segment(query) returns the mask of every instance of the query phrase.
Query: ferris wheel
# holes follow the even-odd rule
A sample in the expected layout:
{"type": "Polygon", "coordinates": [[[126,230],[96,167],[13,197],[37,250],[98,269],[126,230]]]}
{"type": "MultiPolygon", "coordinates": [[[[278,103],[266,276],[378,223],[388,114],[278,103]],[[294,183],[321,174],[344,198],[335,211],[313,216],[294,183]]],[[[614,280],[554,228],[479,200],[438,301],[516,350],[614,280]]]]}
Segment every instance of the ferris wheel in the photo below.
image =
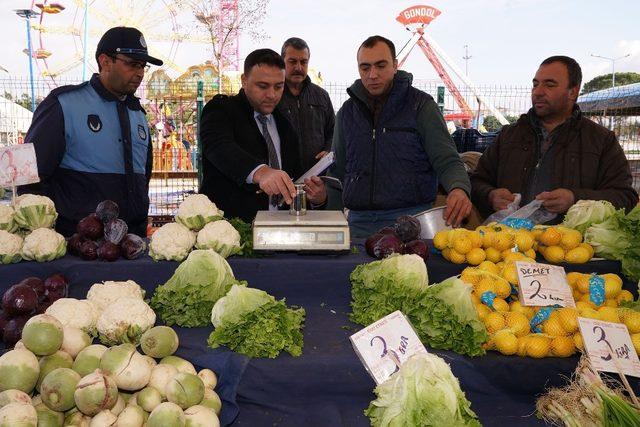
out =
{"type": "Polygon", "coordinates": [[[71,0],[64,1],[33,0],[31,9],[40,12],[37,22],[32,27],[34,31],[33,57],[37,65],[40,75],[46,78],[50,85],[57,86],[63,76],[78,76],[82,74],[83,80],[98,69],[94,59],[95,48],[100,37],[110,28],[117,26],[128,26],[138,28],[149,42],[150,55],[164,60],[164,67],[180,74],[186,69],[177,64],[176,57],[183,43],[210,43],[209,39],[194,29],[194,18],[190,8],[186,7],[187,1],[179,0],[71,0]]]}

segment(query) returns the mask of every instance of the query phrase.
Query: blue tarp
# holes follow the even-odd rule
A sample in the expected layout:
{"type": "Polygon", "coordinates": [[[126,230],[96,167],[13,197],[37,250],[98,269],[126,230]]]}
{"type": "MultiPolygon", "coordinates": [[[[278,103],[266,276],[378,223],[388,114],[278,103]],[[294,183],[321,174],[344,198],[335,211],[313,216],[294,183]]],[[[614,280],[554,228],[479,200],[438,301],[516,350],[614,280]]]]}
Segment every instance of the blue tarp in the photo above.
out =
{"type": "Polygon", "coordinates": [[[585,113],[591,113],[611,115],[640,115],[640,82],[628,85],[605,89],[585,94],[578,97],[577,102],[581,110],[585,113]]]}

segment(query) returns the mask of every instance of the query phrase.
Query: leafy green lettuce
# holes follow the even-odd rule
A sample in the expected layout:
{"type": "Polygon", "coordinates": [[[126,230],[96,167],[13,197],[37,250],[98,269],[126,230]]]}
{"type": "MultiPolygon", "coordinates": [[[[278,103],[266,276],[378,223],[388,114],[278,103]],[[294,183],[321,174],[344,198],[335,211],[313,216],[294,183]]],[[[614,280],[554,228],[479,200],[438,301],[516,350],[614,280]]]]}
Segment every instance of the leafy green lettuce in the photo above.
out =
{"type": "Polygon", "coordinates": [[[158,286],[151,300],[151,306],[158,315],[169,325],[175,324],[185,327],[203,327],[208,325],[212,308],[218,299],[224,296],[231,286],[238,283],[227,261],[213,250],[194,250],[189,255],[178,267],[171,278],[164,285],[158,286]]]}
{"type": "Polygon", "coordinates": [[[425,263],[418,255],[392,255],[382,260],[360,265],[356,267],[350,276],[352,287],[352,312],[350,316],[351,320],[362,325],[367,325],[372,323],[392,312],[402,308],[408,300],[412,300],[422,291],[428,287],[428,277],[425,263]]]}
{"type": "Polygon", "coordinates": [[[373,427],[435,426],[440,427],[480,427],[481,425],[459,385],[457,378],[453,375],[448,364],[436,355],[428,354],[416,354],[410,358],[386,381],[375,388],[376,398],[365,411],[373,427]]]}
{"type": "Polygon", "coordinates": [[[208,345],[214,349],[223,344],[233,350],[251,357],[265,357],[274,358],[283,350],[289,352],[293,357],[302,355],[303,341],[302,328],[304,323],[305,313],[304,309],[287,308],[284,300],[277,301],[274,297],[261,290],[250,288],[240,285],[234,285],[224,297],[215,304],[211,313],[211,320],[215,328],[208,338],[208,345]]]}
{"type": "Polygon", "coordinates": [[[593,224],[597,224],[603,222],[614,214],[616,211],[615,207],[609,201],[584,200],[580,200],[570,207],[565,216],[563,222],[564,226],[578,230],[582,233],[593,224]]]}

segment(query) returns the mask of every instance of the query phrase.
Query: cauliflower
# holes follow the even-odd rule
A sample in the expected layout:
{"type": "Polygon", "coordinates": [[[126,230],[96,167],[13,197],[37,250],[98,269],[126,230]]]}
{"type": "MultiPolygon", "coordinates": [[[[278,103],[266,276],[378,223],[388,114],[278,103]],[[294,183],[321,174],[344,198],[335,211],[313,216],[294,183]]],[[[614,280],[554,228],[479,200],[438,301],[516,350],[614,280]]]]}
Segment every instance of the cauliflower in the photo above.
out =
{"type": "Polygon", "coordinates": [[[73,298],[62,298],[57,300],[50,306],[46,309],[45,313],[54,317],[60,321],[64,327],[73,327],[81,329],[91,335],[95,336],[98,312],[94,305],[89,300],[80,300],[73,298]]]}
{"type": "Polygon", "coordinates": [[[15,221],[20,227],[32,230],[40,228],[52,228],[58,215],[55,209],[54,203],[49,197],[30,194],[26,194],[16,198],[15,211],[15,221]]]}
{"type": "Polygon", "coordinates": [[[19,236],[0,229],[0,264],[6,264],[19,262],[22,258],[21,251],[23,243],[23,239],[19,236]]]}
{"type": "Polygon", "coordinates": [[[106,281],[103,283],[97,283],[91,286],[91,287],[87,294],[87,300],[91,301],[99,313],[102,313],[105,309],[116,301],[121,298],[133,298],[144,299],[145,291],[135,282],[131,280],[121,282],[117,281],[106,281]]]}
{"type": "Polygon", "coordinates": [[[240,234],[227,220],[219,220],[206,224],[202,230],[198,232],[196,246],[199,249],[212,249],[225,258],[241,251],[240,234]]]}
{"type": "Polygon", "coordinates": [[[169,223],[164,225],[153,234],[149,246],[149,255],[156,261],[164,259],[168,260],[181,261],[185,259],[195,243],[196,238],[195,234],[182,224],[174,223],[169,223]]]}
{"type": "Polygon", "coordinates": [[[25,237],[22,252],[23,258],[27,260],[35,260],[39,262],[47,262],[62,257],[66,254],[66,240],[62,235],[51,229],[47,228],[38,228],[25,237]]]}
{"type": "Polygon", "coordinates": [[[134,298],[126,297],[119,299],[105,309],[98,319],[97,324],[97,328],[100,339],[102,343],[109,346],[124,343],[130,343],[138,345],[141,335],[155,324],[156,318],[155,312],[141,298],[134,298]]]}
{"type": "Polygon", "coordinates": [[[14,218],[15,212],[12,206],[6,205],[0,205],[0,229],[11,233],[17,230],[18,226],[14,218]]]}
{"type": "Polygon", "coordinates": [[[180,205],[175,220],[179,223],[194,231],[199,231],[208,223],[217,219],[221,219],[225,215],[223,211],[218,209],[214,203],[210,201],[206,195],[202,194],[195,194],[186,198],[180,205]]]}

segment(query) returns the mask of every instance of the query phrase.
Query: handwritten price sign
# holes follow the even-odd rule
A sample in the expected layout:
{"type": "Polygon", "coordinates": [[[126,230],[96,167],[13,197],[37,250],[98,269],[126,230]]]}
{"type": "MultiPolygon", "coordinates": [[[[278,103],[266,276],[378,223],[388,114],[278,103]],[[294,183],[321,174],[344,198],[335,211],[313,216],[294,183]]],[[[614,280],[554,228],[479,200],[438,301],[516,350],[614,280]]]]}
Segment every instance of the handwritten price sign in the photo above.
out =
{"type": "Polygon", "coordinates": [[[563,307],[575,307],[575,303],[570,286],[568,284],[564,268],[557,266],[535,263],[522,262],[518,261],[516,265],[519,282],[519,292],[520,302],[526,306],[552,306],[557,305],[563,307]]]}
{"type": "Polygon", "coordinates": [[[378,384],[382,383],[398,370],[401,365],[412,355],[427,352],[411,325],[402,312],[395,311],[351,336],[350,339],[355,350],[367,370],[378,384]]]}
{"type": "Polygon", "coordinates": [[[595,369],[599,371],[612,372],[621,372],[626,375],[630,375],[636,377],[640,377],[640,361],[634,349],[627,327],[623,324],[601,321],[593,319],[578,317],[579,325],[585,347],[590,360],[595,369]]]}
{"type": "Polygon", "coordinates": [[[39,181],[35,152],[33,144],[19,144],[4,147],[0,147],[0,186],[5,187],[10,187],[34,183],[39,181]]]}

